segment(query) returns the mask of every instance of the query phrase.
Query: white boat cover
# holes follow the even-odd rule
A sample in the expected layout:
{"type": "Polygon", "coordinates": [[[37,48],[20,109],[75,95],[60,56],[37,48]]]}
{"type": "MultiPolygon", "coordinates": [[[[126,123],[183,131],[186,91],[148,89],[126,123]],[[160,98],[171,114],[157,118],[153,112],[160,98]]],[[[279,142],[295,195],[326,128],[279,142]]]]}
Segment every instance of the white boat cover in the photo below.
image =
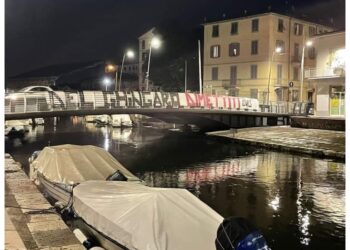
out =
{"type": "Polygon", "coordinates": [[[88,224],[100,232],[129,249],[152,250],[211,250],[215,249],[215,244],[216,234],[219,224],[224,220],[220,215],[185,189],[157,188],[148,187],[138,183],[132,182],[124,182],[88,181],[76,186],[73,190],[73,207],[75,212],[88,224]]]}
{"type": "Polygon", "coordinates": [[[45,147],[40,153],[37,158],[33,161],[32,166],[34,173],[34,179],[36,171],[40,173],[51,182],[60,183],[71,185],[89,180],[104,180],[118,170],[130,181],[138,181],[140,180],[119,163],[110,153],[99,147],[88,145],[73,145],[67,144],[65,145],[53,146],[45,147]]]}

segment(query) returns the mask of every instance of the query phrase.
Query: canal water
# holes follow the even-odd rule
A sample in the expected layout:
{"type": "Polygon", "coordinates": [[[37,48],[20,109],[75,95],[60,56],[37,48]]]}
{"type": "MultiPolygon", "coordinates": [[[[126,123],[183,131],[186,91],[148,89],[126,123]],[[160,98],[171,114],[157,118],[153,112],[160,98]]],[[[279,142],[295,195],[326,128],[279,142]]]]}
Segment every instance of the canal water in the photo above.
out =
{"type": "Polygon", "coordinates": [[[187,189],[223,216],[239,216],[249,219],[260,229],[272,249],[345,249],[345,167],[344,163],[291,154],[274,152],[236,144],[225,139],[197,134],[182,133],[177,131],[141,127],[123,130],[110,127],[98,127],[90,123],[83,123],[81,118],[73,117],[63,119],[46,121],[46,125],[32,128],[24,139],[5,139],[5,151],[12,154],[16,160],[21,162],[26,170],[28,166],[27,160],[33,151],[39,150],[48,145],[69,144],[91,144],[105,148],[132,172],[146,182],[148,186],[183,188],[187,189]]]}

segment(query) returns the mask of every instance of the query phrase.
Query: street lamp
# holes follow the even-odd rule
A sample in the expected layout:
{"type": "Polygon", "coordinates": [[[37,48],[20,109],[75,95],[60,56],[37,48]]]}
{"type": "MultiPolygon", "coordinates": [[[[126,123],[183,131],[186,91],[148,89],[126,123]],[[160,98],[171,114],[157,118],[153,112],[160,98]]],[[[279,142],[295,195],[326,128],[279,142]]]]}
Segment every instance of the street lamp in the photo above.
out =
{"type": "Polygon", "coordinates": [[[272,66],[274,59],[274,57],[275,53],[279,53],[278,54],[282,52],[282,48],[280,47],[276,47],[272,54],[272,58],[270,62],[269,70],[268,85],[267,101],[267,105],[269,105],[270,97],[270,86],[271,76],[272,66]]]}
{"type": "Polygon", "coordinates": [[[298,101],[302,102],[303,91],[304,77],[304,65],[305,49],[307,47],[309,47],[313,45],[313,42],[310,40],[308,40],[303,46],[302,51],[301,68],[301,76],[300,93],[300,100],[298,101]]]}
{"type": "Polygon", "coordinates": [[[148,91],[149,85],[149,77],[150,65],[150,61],[151,57],[152,47],[155,49],[157,49],[159,48],[161,44],[161,40],[157,37],[153,37],[151,40],[149,49],[148,66],[146,76],[145,83],[146,81],[146,91],[148,91]]]}
{"type": "Polygon", "coordinates": [[[131,50],[127,50],[126,53],[124,53],[122,61],[120,76],[118,88],[118,91],[120,91],[122,76],[124,64],[125,57],[132,58],[134,58],[135,55],[133,51],[131,50]]]}
{"type": "Polygon", "coordinates": [[[107,77],[106,76],[103,80],[103,84],[105,85],[106,89],[107,92],[108,85],[111,83],[111,79],[107,77]]]}

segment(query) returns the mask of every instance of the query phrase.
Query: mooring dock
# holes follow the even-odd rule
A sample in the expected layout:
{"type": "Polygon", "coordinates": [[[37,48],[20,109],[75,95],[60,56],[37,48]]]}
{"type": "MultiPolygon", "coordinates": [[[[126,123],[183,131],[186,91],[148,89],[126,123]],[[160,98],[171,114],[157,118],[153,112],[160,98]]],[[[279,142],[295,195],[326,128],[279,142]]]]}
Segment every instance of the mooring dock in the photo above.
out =
{"type": "Polygon", "coordinates": [[[85,249],[80,243],[68,227],[35,185],[28,177],[21,168],[20,163],[16,162],[9,154],[5,154],[5,249],[69,249],[76,250],[85,249]]]}

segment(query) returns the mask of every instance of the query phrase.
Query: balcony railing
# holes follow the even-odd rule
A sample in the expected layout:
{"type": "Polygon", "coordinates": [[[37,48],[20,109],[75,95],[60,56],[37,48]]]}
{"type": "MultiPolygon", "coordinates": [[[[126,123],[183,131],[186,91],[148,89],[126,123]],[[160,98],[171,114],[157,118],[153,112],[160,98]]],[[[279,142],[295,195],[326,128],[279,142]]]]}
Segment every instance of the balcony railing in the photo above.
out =
{"type": "Polygon", "coordinates": [[[317,78],[325,78],[340,77],[344,77],[345,75],[345,70],[342,68],[337,68],[326,67],[322,68],[313,68],[305,70],[305,78],[310,78],[308,79],[317,78]]]}

